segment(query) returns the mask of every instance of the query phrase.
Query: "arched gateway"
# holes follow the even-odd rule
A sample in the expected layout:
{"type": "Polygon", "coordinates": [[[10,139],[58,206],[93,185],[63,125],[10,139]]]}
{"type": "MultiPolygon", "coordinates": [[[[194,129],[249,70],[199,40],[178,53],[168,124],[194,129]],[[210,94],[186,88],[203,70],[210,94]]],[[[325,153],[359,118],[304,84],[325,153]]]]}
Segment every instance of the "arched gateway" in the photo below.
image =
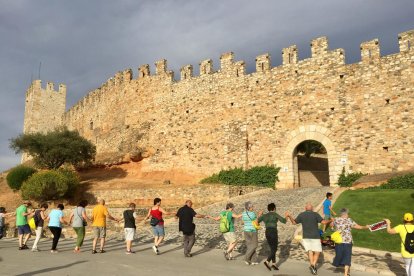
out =
{"type": "Polygon", "coordinates": [[[315,125],[305,125],[307,126],[302,126],[291,132],[283,153],[282,158],[277,165],[282,167],[279,173],[279,182],[277,185],[278,188],[293,188],[298,186],[298,164],[296,156],[296,147],[302,142],[308,140],[313,140],[322,144],[325,148],[327,153],[329,168],[329,181],[330,185],[335,185],[344,165],[342,162],[340,149],[336,148],[330,137],[330,130],[324,127],[315,125]]]}

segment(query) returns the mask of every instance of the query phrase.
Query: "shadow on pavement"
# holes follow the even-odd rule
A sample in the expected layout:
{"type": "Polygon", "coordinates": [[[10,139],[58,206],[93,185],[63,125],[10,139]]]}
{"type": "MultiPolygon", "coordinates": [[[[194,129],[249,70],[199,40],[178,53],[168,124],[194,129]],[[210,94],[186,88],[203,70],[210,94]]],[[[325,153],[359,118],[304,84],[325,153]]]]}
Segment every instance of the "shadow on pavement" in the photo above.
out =
{"type": "Polygon", "coordinates": [[[406,271],[402,263],[396,260],[392,259],[392,257],[391,255],[387,255],[386,257],[385,255],[385,262],[386,262],[388,267],[391,272],[395,273],[395,275],[405,275],[406,271]]]}
{"type": "Polygon", "coordinates": [[[76,262],[60,266],[48,268],[43,269],[35,271],[31,271],[26,273],[18,274],[15,275],[18,276],[29,276],[44,273],[50,272],[66,268],[82,263],[89,262],[87,261],[80,261],[76,262]]]}

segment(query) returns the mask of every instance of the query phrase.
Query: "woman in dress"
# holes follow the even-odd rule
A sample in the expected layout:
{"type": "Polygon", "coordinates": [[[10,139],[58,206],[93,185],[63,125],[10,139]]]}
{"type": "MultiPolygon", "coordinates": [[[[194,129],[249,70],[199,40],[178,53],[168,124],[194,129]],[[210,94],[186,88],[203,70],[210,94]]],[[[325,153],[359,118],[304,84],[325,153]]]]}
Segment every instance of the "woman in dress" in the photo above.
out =
{"type": "Polygon", "coordinates": [[[70,217],[69,222],[72,226],[77,236],[76,245],[74,251],[75,253],[79,253],[85,237],[85,226],[87,225],[87,221],[91,221],[91,219],[87,217],[85,208],[88,204],[88,200],[81,200],[77,206],[73,211],[70,217]]]}
{"type": "Polygon", "coordinates": [[[333,265],[337,267],[344,267],[344,275],[349,276],[350,274],[351,259],[352,253],[352,242],[353,242],[351,230],[352,228],[357,229],[369,229],[369,225],[363,226],[359,225],[355,222],[349,217],[349,210],[345,208],[340,210],[340,216],[335,218],[334,217],[333,225],[336,229],[336,231],[339,231],[342,239],[342,243],[336,244],[335,249],[335,257],[333,261],[333,265]]]}

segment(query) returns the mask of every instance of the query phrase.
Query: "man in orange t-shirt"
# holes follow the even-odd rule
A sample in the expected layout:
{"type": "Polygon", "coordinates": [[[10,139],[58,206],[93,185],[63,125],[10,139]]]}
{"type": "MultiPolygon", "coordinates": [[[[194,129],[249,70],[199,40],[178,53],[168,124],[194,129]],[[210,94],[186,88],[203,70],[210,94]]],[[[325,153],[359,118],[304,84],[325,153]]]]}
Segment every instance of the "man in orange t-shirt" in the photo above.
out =
{"type": "Polygon", "coordinates": [[[98,201],[98,205],[97,205],[93,208],[92,219],[93,220],[92,224],[94,235],[92,254],[93,254],[97,253],[96,249],[96,245],[98,240],[99,237],[100,239],[100,249],[99,253],[105,253],[104,249],[106,233],[106,218],[119,222],[119,219],[116,219],[110,215],[106,206],[105,205],[105,200],[103,199],[99,199],[98,201]]]}

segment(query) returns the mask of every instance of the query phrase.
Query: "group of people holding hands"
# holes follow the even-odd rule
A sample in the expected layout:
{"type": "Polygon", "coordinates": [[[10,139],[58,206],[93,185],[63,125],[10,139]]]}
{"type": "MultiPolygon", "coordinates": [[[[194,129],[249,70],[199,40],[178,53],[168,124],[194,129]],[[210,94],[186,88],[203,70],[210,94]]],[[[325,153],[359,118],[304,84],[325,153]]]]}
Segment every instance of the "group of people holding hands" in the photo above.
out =
{"type": "MultiPolygon", "coordinates": [[[[223,253],[225,260],[234,260],[233,252],[239,240],[235,232],[235,219],[241,219],[243,223],[243,232],[246,245],[246,252],[243,261],[248,265],[256,265],[260,263],[256,252],[258,245],[258,232],[263,222],[265,229],[265,236],[270,249],[269,254],[264,262],[265,267],[269,270],[279,270],[276,261],[276,254],[278,246],[278,233],[277,226],[278,222],[285,223],[302,224],[302,243],[309,256],[309,269],[312,275],[317,275],[317,264],[319,256],[322,251],[321,234],[328,224],[339,233],[342,241],[335,246],[335,257],[332,264],[337,267],[344,267],[344,276],[350,275],[350,271],[353,239],[351,229],[369,229],[369,225],[362,226],[358,224],[349,217],[349,210],[344,208],[339,211],[339,216],[333,217],[336,213],[332,209],[332,193],[327,193],[323,206],[323,217],[318,213],[314,211],[311,203],[307,203],[304,211],[294,218],[288,211],[282,216],[276,212],[276,205],[272,203],[268,204],[266,213],[260,211],[256,213],[251,201],[246,202],[242,213],[238,214],[234,211],[235,207],[234,203],[227,203],[225,209],[216,216],[197,214],[192,207],[192,200],[187,200],[184,205],[175,213],[168,212],[161,207],[161,198],[154,198],[154,204],[149,210],[143,222],[149,220],[154,237],[153,252],[158,255],[160,253],[159,248],[164,239],[165,233],[163,216],[174,215],[179,221],[179,231],[183,233],[184,257],[192,257],[191,251],[195,241],[195,229],[194,218],[206,218],[221,222],[219,229],[228,245],[223,253]],[[319,224],[323,225],[322,232],[319,228],[319,224]]],[[[46,223],[53,236],[51,252],[57,253],[57,247],[62,231],[63,224],[71,225],[76,233],[77,237],[74,252],[79,253],[83,244],[86,224],[91,223],[94,236],[92,247],[92,254],[105,253],[106,223],[107,219],[119,222],[124,221],[124,232],[126,244],[126,254],[133,254],[132,243],[135,237],[137,216],[135,203],[130,203],[122,218],[114,218],[109,212],[103,199],[99,199],[97,205],[93,208],[91,217],[88,216],[85,209],[88,204],[87,200],[82,200],[72,211],[68,219],[63,215],[64,205],[59,204],[47,214],[48,204],[43,203],[38,210],[30,209],[31,203],[27,200],[15,210],[16,222],[19,238],[19,250],[29,249],[27,243],[32,233],[28,217],[32,217],[36,237],[32,247],[32,251],[39,251],[38,244],[43,232],[43,228],[46,223]],[[97,247],[99,239],[99,250],[97,247]]],[[[387,227],[387,232],[391,234],[399,234],[401,238],[401,252],[406,264],[407,276],[414,276],[414,254],[404,240],[414,231],[413,217],[412,213],[406,213],[402,224],[392,228],[390,220],[386,219],[387,227]]],[[[4,208],[0,208],[0,239],[3,234],[4,219],[7,215],[4,208]]]]}

